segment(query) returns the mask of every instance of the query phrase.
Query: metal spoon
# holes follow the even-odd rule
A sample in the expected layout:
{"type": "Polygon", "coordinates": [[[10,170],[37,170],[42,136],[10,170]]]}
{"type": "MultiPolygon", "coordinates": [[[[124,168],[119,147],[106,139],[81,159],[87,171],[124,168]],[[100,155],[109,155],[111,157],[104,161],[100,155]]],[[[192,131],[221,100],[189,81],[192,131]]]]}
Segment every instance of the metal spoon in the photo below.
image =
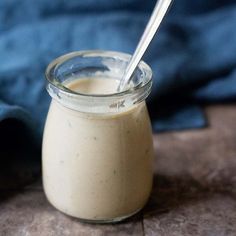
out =
{"type": "Polygon", "coordinates": [[[126,68],[123,76],[118,87],[118,91],[122,91],[126,88],[130,81],[135,70],[149,45],[161,23],[169,7],[172,0],[159,0],[156,4],[152,14],[142,36],[130,61],[129,62],[128,66],[126,68]]]}

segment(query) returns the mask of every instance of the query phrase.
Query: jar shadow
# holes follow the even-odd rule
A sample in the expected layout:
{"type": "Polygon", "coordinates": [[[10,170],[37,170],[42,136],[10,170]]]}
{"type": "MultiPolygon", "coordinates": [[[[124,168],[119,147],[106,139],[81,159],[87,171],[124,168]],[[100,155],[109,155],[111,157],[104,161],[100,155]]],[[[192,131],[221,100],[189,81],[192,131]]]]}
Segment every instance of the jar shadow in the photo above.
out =
{"type": "Polygon", "coordinates": [[[26,133],[27,128],[24,123],[12,118],[1,121],[0,128],[0,132],[3,138],[1,139],[0,158],[1,156],[0,175],[0,203],[12,197],[19,192],[25,187],[39,180],[41,175],[40,158],[40,152],[35,146],[31,144],[31,139],[27,132],[26,133]]]}
{"type": "Polygon", "coordinates": [[[157,173],[154,177],[154,182],[152,192],[149,200],[147,204],[143,210],[143,214],[144,218],[156,216],[170,212],[182,206],[186,206],[201,201],[209,199],[216,193],[223,193],[227,195],[233,195],[226,189],[230,189],[227,186],[221,183],[201,183],[195,180],[189,176],[180,176],[182,177],[171,176],[157,175],[157,173]]]}

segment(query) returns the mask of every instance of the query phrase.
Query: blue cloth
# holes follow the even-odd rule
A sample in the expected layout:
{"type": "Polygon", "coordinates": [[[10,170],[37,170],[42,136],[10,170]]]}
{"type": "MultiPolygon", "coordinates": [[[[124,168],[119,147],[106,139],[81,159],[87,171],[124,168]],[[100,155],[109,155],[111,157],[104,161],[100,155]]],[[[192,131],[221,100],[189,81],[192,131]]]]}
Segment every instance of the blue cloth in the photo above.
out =
{"type": "MultiPolygon", "coordinates": [[[[0,125],[7,125],[6,120],[14,120],[23,125],[25,129],[21,129],[23,139],[26,132],[31,135],[39,147],[41,140],[44,123],[50,99],[45,90],[44,71],[49,62],[62,54],[77,50],[96,49],[123,51],[129,53],[133,52],[153,8],[155,1],[131,0],[89,0],[85,1],[69,0],[39,0],[35,1],[25,0],[0,0],[0,125]]],[[[236,0],[179,0],[174,2],[157,36],[153,41],[144,59],[150,64],[154,72],[154,81],[153,90],[148,100],[154,131],[200,127],[205,126],[206,120],[198,104],[211,102],[236,101],[236,0]]],[[[0,132],[0,138],[4,138],[5,134],[0,132]]]]}

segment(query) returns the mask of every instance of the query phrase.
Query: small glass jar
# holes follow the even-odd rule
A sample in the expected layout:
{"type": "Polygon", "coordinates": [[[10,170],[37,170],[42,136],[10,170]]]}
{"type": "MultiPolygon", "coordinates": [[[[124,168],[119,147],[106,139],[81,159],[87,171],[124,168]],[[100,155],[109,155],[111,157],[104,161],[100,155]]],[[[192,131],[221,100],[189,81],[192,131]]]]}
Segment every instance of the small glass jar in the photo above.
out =
{"type": "Polygon", "coordinates": [[[47,85],[47,90],[52,98],[44,130],[42,154],[44,190],[49,201],[53,206],[64,213],[84,221],[97,223],[114,222],[122,220],[138,212],[146,203],[151,192],[153,175],[153,146],[151,125],[145,101],[150,92],[152,83],[152,71],[146,63],[141,62],[133,76],[130,86],[126,91],[109,94],[84,94],[70,90],[64,85],[70,81],[87,78],[100,78],[120,80],[131,55],[118,52],[102,51],[81,51],[67,54],[58,58],[50,63],[46,71],[47,85]]]}

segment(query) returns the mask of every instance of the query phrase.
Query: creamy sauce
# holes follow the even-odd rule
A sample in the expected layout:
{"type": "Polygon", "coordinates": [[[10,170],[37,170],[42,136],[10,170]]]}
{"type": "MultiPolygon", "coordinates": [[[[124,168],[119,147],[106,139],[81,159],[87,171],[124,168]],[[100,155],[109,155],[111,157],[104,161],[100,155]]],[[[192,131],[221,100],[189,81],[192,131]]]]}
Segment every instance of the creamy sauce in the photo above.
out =
{"type": "Polygon", "coordinates": [[[65,86],[73,91],[85,94],[111,94],[116,92],[119,82],[118,80],[112,79],[103,79],[99,78],[95,79],[91,78],[89,79],[83,79],[75,80],[65,85],[65,86]]]}
{"type": "MultiPolygon", "coordinates": [[[[144,206],[148,199],[152,185],[152,176],[153,148],[150,122],[145,102],[139,104],[122,113],[110,115],[107,114],[101,115],[81,113],[62,106],[55,101],[52,101],[49,111],[45,127],[43,143],[43,179],[44,187],[48,200],[58,209],[65,213],[82,219],[93,220],[109,220],[134,214],[144,206]]],[[[109,79],[85,79],[72,82],[66,85],[70,89],[79,92],[91,94],[102,94],[113,93],[117,87],[117,81],[109,79]]]]}

